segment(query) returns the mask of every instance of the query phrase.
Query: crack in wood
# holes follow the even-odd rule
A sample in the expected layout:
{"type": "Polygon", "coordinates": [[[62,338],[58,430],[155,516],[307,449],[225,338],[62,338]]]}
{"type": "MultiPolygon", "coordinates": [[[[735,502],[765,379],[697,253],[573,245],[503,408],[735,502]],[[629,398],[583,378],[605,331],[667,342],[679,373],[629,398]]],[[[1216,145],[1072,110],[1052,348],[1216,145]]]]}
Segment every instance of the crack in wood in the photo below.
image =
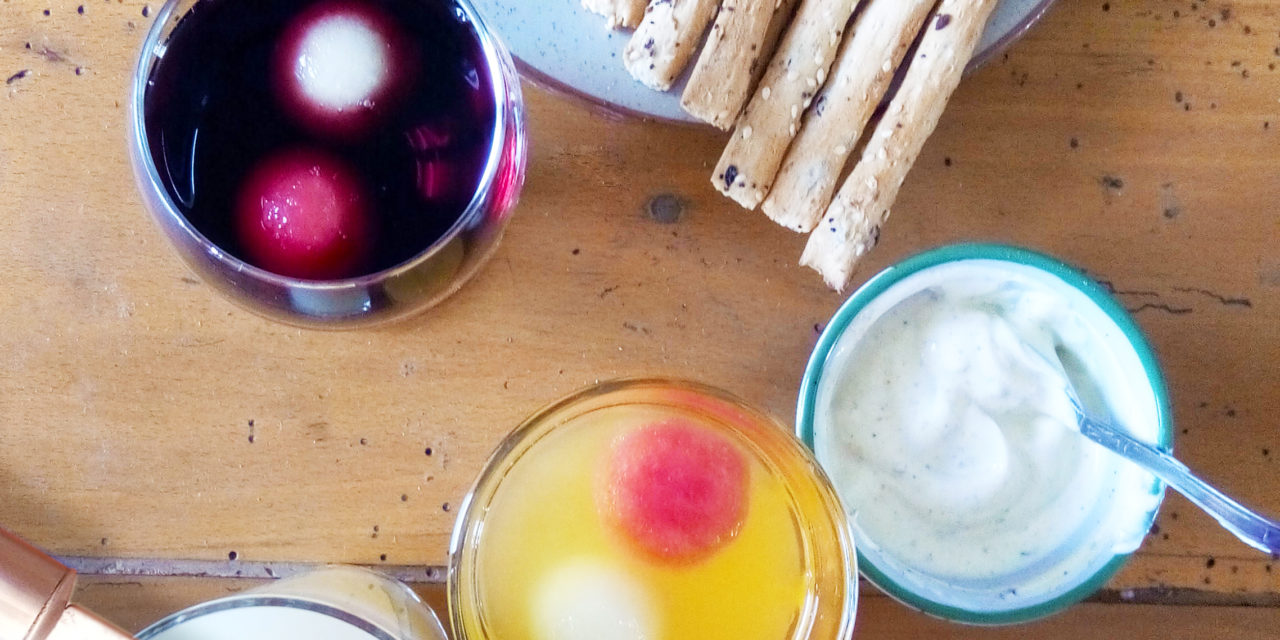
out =
{"type": "Polygon", "coordinates": [[[1087,602],[1106,604],[1148,604],[1186,606],[1254,607],[1280,607],[1280,594],[1263,592],[1250,592],[1224,593],[1184,587],[1146,587],[1126,589],[1104,589],[1087,598],[1087,602]]]}
{"type": "MultiPolygon", "coordinates": [[[[267,579],[291,577],[324,567],[326,563],[313,563],[191,560],[62,556],[59,561],[83,575],[119,579],[95,582],[96,584],[125,585],[142,584],[128,578],[156,578],[173,577],[184,578],[267,579]]],[[[1257,607],[1280,607],[1280,593],[1254,592],[1224,593],[1185,587],[1156,586],[1152,587],[1100,590],[1088,598],[1087,602],[1107,604],[1151,604],[1188,606],[1257,607]]],[[[409,584],[442,584],[446,577],[446,568],[441,566],[366,564],[361,566],[372,569],[409,584]]]]}
{"type": "Polygon", "coordinates": [[[1094,278],[1110,294],[1118,296],[1134,296],[1159,298],[1160,294],[1156,291],[1144,290],[1121,290],[1116,287],[1112,281],[1099,278],[1094,278]]]}
{"type": "Polygon", "coordinates": [[[1190,287],[1174,287],[1175,291],[1187,293],[1197,293],[1215,299],[1225,306],[1240,306],[1250,308],[1253,306],[1250,299],[1243,297],[1228,297],[1206,289],[1190,287]]]}
{"type": "MultiPolygon", "coordinates": [[[[324,567],[326,563],[263,562],[239,560],[228,561],[70,556],[61,556],[58,560],[83,575],[114,577],[173,577],[266,579],[291,577],[324,567]]],[[[406,583],[444,583],[446,567],[407,565],[366,564],[361,566],[372,569],[406,583]]]]}
{"type": "Polygon", "coordinates": [[[1125,309],[1130,313],[1135,315],[1146,310],[1152,310],[1159,311],[1174,315],[1190,314],[1194,309],[1187,307],[1174,307],[1170,305],[1162,303],[1145,303],[1137,307],[1125,309]]]}

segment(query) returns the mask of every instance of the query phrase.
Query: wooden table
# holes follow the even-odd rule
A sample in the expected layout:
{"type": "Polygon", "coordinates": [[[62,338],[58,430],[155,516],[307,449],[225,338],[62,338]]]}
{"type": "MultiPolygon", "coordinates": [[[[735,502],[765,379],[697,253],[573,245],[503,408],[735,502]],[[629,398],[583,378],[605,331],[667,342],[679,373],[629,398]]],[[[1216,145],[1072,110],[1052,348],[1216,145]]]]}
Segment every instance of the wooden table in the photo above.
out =
{"type": "MultiPolygon", "coordinates": [[[[233,575],[259,563],[342,562],[391,566],[427,580],[444,561],[453,509],[489,452],[508,429],[541,404],[597,380],[631,374],[673,374],[725,387],[789,420],[805,360],[822,326],[842,300],[796,262],[805,240],[717,196],[707,178],[725,138],[712,130],[606,118],[572,101],[527,87],[532,154],[523,202],[495,259],[460,294],[426,315],[382,330],[335,333],[296,330],[249,315],[217,296],[183,267],[149,220],[135,191],[125,146],[126,83],[154,8],[136,0],[3,0],[0,14],[0,255],[0,524],[86,567],[96,558],[126,558],[128,571],[233,575]],[[678,201],[678,220],[656,220],[648,205],[663,195],[678,201]]],[[[1012,50],[966,80],[906,185],[880,246],[863,265],[856,282],[920,249],[969,238],[1012,242],[1059,254],[1109,285],[1146,330],[1161,358],[1174,397],[1178,451],[1187,463],[1254,506],[1280,514],[1280,125],[1280,4],[1262,1],[1067,0],[1012,50]]],[[[867,588],[858,619],[861,638],[910,638],[928,632],[956,638],[1275,638],[1280,636],[1280,562],[1244,547],[1176,494],[1169,496],[1148,541],[1110,585],[1090,602],[1042,623],[998,631],[957,627],[923,618],[867,588]]],[[[255,583],[214,577],[104,575],[85,577],[79,598],[134,630],[178,607],[255,583]]]]}

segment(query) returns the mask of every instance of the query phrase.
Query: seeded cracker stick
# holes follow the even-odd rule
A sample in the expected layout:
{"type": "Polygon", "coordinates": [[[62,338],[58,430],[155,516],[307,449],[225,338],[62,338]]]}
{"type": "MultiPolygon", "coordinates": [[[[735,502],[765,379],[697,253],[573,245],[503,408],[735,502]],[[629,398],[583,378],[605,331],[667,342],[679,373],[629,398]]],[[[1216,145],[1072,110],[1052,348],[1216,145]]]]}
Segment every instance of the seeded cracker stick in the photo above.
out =
{"type": "Polygon", "coordinates": [[[582,0],[582,4],[586,9],[604,16],[610,29],[616,29],[620,27],[633,28],[638,26],[643,16],[648,0],[582,0]]]}
{"type": "Polygon", "coordinates": [[[918,49],[909,63],[907,74],[864,150],[860,161],[843,185],[810,237],[800,262],[820,272],[830,287],[840,291],[849,283],[855,262],[876,244],[893,202],[906,176],[928,137],[935,128],[950,96],[958,85],[965,66],[970,59],[997,0],[942,0],[935,14],[927,23],[918,49]]]}
{"type": "Polygon", "coordinates": [[[628,70],[634,78],[646,86],[661,91],[667,91],[689,62],[707,26],[719,5],[719,0],[653,0],[647,8],[643,19],[625,48],[624,61],[628,70]]]}
{"type": "Polygon", "coordinates": [[[724,0],[682,96],[682,105],[686,112],[723,130],[731,128],[765,69],[780,36],[792,17],[797,0],[724,0]]]}
{"type": "Polygon", "coordinates": [[[895,74],[936,0],[871,0],[869,4],[856,19],[837,56],[828,81],[807,114],[799,133],[791,145],[772,189],[762,205],[763,211],[777,223],[800,232],[811,232],[831,201],[839,177],[873,112],[881,101],[895,74]]]}
{"type": "Polygon", "coordinates": [[[809,105],[824,81],[848,21],[859,0],[801,0],[796,16],[786,32],[747,108],[739,118],[734,132],[713,173],[712,182],[721,191],[748,209],[754,209],[768,192],[788,146],[798,130],[801,114],[809,105]]]}

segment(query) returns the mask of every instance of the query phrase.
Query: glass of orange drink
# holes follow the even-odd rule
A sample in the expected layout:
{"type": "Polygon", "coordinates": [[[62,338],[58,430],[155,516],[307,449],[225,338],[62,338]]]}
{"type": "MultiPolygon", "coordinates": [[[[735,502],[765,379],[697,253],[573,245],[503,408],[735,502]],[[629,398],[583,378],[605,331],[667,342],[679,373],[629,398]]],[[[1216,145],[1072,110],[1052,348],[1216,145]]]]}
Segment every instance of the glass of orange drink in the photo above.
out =
{"type": "Polygon", "coordinates": [[[832,486],[807,449],[780,423],[722,391],[691,383],[657,379],[631,379],[599,384],[556,402],[527,419],[500,444],[464,502],[452,537],[449,582],[450,611],[457,640],[670,640],[793,640],[849,637],[857,600],[856,559],[846,517],[832,486]]]}

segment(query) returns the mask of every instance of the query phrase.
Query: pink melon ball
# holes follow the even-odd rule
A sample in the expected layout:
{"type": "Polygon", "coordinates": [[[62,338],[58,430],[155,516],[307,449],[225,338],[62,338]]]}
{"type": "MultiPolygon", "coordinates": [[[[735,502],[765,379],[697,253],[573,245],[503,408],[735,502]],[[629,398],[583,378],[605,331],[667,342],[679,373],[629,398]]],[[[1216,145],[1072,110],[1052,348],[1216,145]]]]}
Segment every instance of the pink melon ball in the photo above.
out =
{"type": "Polygon", "coordinates": [[[668,419],[628,433],[615,442],[605,479],[604,508],[607,518],[632,544],[652,558],[665,563],[689,563],[705,559],[737,535],[747,512],[748,469],[743,453],[727,438],[713,431],[680,419],[668,419]]]}
{"type": "Polygon", "coordinates": [[[374,237],[374,230],[364,191],[354,173],[338,158],[313,150],[291,150],[267,158],[255,167],[242,187],[237,201],[236,228],[240,242],[250,262],[276,274],[305,279],[333,279],[356,276],[370,258],[374,237]]]}

